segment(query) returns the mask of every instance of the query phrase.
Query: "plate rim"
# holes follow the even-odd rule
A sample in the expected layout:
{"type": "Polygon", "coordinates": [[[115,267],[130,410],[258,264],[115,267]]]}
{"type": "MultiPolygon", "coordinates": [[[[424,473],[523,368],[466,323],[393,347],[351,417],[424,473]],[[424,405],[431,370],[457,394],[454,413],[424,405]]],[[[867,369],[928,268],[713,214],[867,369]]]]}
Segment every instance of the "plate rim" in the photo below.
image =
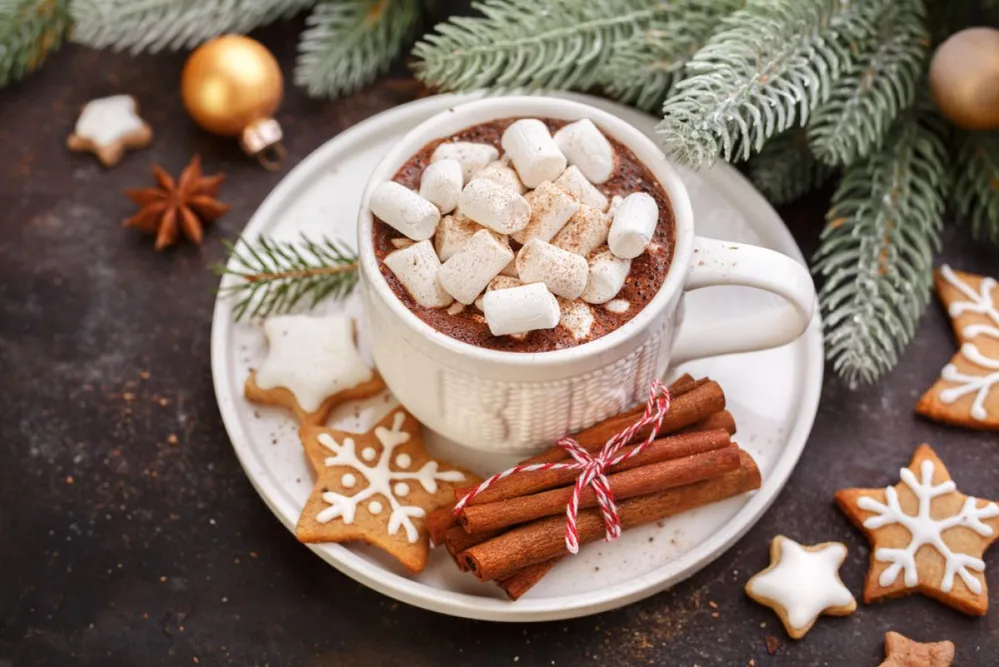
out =
{"type": "MultiPolygon", "coordinates": [[[[797,420],[787,434],[785,447],[762,486],[732,517],[726,527],[675,560],[641,576],[595,591],[539,599],[525,598],[514,603],[498,598],[488,598],[439,589],[384,569],[339,544],[305,545],[343,574],[387,596],[427,610],[465,618],[506,622],[563,620],[618,608],[652,595],[682,581],[726,552],[759,521],[784,488],[805,447],[817,413],[824,371],[820,315],[817,311],[802,338],[805,366],[797,420]]],[[[316,148],[278,182],[250,218],[241,233],[246,234],[266,225],[287,198],[295,196],[326,163],[346,146],[428,108],[439,109],[481,97],[482,93],[435,95],[390,108],[353,125],[316,148]]],[[[225,295],[217,295],[213,311],[210,351],[213,385],[223,424],[241,466],[256,492],[281,523],[294,534],[297,516],[289,516],[272,495],[278,494],[269,477],[255,472],[255,457],[239,416],[237,404],[227,386],[231,373],[227,342],[234,325],[225,295]]],[[[718,163],[711,169],[735,198],[749,201],[760,214],[777,222],[766,230],[786,254],[804,264],[804,256],[781,217],[741,173],[729,164],[718,163]]],[[[570,98],[597,106],[623,116],[627,123],[648,122],[650,115],[606,99],[581,94],[561,93],[570,98]]]]}

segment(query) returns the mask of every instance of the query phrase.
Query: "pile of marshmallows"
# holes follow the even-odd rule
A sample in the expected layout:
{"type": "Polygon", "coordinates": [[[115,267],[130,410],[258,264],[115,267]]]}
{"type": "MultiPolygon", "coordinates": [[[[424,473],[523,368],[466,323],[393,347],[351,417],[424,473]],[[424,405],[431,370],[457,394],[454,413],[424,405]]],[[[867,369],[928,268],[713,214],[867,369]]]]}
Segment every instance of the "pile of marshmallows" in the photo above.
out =
{"type": "MultiPolygon", "coordinates": [[[[520,119],[511,124],[502,136],[503,159],[492,145],[468,142],[441,143],[421,176],[419,194],[392,180],[378,185],[370,197],[371,212],[407,238],[392,241],[398,248],[383,259],[420,307],[449,308],[453,314],[474,303],[482,312],[493,336],[522,334],[534,330],[555,328],[561,320],[577,339],[587,336],[593,320],[588,304],[607,304],[618,294],[630,271],[631,260],[644,253],[652,238],[660,215],[655,200],[646,193],[635,193],[611,202],[593,184],[605,183],[615,171],[615,149],[588,118],[564,126],[552,136],[542,120],[520,119]],[[510,237],[523,245],[515,255],[508,242],[510,237]]],[[[622,312],[630,306],[627,302],[608,304],[609,309],[622,312]]]]}

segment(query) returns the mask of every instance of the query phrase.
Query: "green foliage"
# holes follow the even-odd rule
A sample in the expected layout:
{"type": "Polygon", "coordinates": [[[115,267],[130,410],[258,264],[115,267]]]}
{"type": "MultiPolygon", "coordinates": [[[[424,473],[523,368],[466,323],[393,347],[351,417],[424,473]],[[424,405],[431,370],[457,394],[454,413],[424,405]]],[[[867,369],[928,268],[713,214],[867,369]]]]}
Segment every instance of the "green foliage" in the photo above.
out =
{"type": "Polygon", "coordinates": [[[830,98],[816,109],[808,125],[809,144],[813,153],[822,161],[831,165],[846,165],[879,149],[892,122],[902,110],[912,103],[921,74],[930,38],[925,26],[925,13],[922,0],[898,0],[885,6],[876,19],[877,31],[871,38],[859,44],[860,52],[833,87],[830,98]]]}
{"type": "Polygon", "coordinates": [[[368,83],[385,70],[411,37],[420,15],[420,0],[325,0],[317,6],[308,20],[299,45],[299,55],[295,75],[296,84],[305,87],[312,96],[334,96],[348,94],[368,83]]]}
{"type": "Polygon", "coordinates": [[[296,242],[278,241],[262,236],[251,242],[241,238],[235,244],[224,242],[228,256],[227,263],[214,266],[214,271],[224,279],[220,294],[234,296],[233,317],[238,320],[245,316],[262,317],[287,312],[306,297],[311,308],[326,298],[341,299],[350,293],[357,281],[357,255],[338,242],[325,238],[315,241],[304,235],[296,242]]]}
{"type": "Polygon", "coordinates": [[[816,159],[809,149],[804,131],[797,127],[770,139],[759,153],[749,161],[749,174],[752,181],[759,191],[772,203],[778,205],[788,203],[797,199],[823,184],[832,175],[832,168],[816,159]]]}
{"type": "Polygon", "coordinates": [[[871,383],[896,364],[899,353],[911,339],[931,294],[933,253],[939,248],[944,195],[948,186],[947,161],[942,124],[927,103],[919,103],[919,110],[908,110],[896,120],[881,150],[847,167],[833,197],[814,270],[826,279],[819,295],[824,318],[827,354],[838,373],[854,386],[860,381],[871,383]]]}
{"type": "Polygon", "coordinates": [[[128,49],[133,53],[192,47],[201,42],[225,33],[245,33],[259,26],[293,14],[313,4],[313,0],[71,0],[71,12],[76,23],[72,35],[74,41],[96,48],[128,49]]]}
{"type": "Polygon", "coordinates": [[[667,150],[681,163],[694,166],[708,164],[721,155],[725,160],[746,159],[754,151],[759,151],[768,138],[794,125],[804,123],[813,109],[827,100],[842,69],[850,65],[850,43],[868,39],[874,30],[869,17],[885,0],[752,0],[745,9],[735,12],[722,22],[721,28],[687,65],[688,78],[678,83],[664,105],[664,118],[658,129],[667,150]]]}
{"type": "Polygon", "coordinates": [[[961,137],[955,165],[956,170],[953,192],[953,203],[960,215],[970,221],[975,237],[999,244],[999,130],[985,132],[964,132],[961,137]]]}
{"type": "Polygon", "coordinates": [[[49,54],[60,46],[70,21],[66,0],[0,0],[0,86],[19,79],[38,68],[49,54]]]}
{"type": "Polygon", "coordinates": [[[658,16],[665,16],[671,7],[665,0],[604,0],[593,2],[574,0],[486,0],[472,5],[483,13],[482,17],[456,17],[439,25],[416,46],[413,52],[420,60],[414,66],[417,76],[426,83],[447,91],[476,89],[483,87],[546,89],[587,88],[594,85],[615,44],[621,44],[638,34],[649,21],[658,16]]]}
{"type": "Polygon", "coordinates": [[[608,94],[623,102],[649,111],[660,108],[671,86],[682,77],[685,64],[704,44],[716,29],[720,18],[744,5],[744,0],[700,0],[674,3],[667,14],[655,17],[639,31],[624,41],[611,45],[608,59],[599,73],[599,82],[608,94]]]}

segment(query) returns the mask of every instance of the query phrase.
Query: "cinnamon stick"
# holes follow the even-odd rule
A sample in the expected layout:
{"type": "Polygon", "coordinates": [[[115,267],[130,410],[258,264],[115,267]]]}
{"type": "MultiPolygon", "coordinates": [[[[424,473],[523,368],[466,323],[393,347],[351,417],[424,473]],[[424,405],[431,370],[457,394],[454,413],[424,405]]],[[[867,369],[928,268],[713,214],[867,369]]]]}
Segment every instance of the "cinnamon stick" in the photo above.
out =
{"type": "Polygon", "coordinates": [[[454,509],[455,503],[452,502],[429,513],[426,517],[425,521],[431,541],[434,546],[439,546],[444,543],[447,531],[457,525],[457,519],[454,515],[454,509]]]}
{"type": "Polygon", "coordinates": [[[680,433],[688,433],[721,429],[727,431],[730,435],[734,435],[737,431],[736,423],[732,414],[725,409],[678,431],[680,433]]]}
{"type": "MultiPolygon", "coordinates": [[[[733,444],[724,448],[678,459],[668,460],[635,467],[607,476],[615,502],[697,482],[739,469],[740,463],[739,448],[733,444]]],[[[573,487],[569,486],[546,491],[463,508],[459,516],[463,528],[470,534],[496,530],[548,516],[564,513],[573,493],[573,487]]],[[[579,508],[597,507],[598,503],[595,490],[589,485],[579,495],[579,508]]]]}
{"type": "Polygon", "coordinates": [[[500,534],[500,530],[487,531],[471,534],[464,529],[461,525],[456,525],[446,532],[443,542],[449,552],[454,556],[477,544],[484,542],[500,534]]]}
{"type": "MultiPolygon", "coordinates": [[[[481,580],[504,579],[527,567],[546,561],[566,553],[565,540],[565,517],[553,515],[510,530],[492,539],[472,547],[463,553],[466,566],[481,580]]],[[[752,457],[740,450],[740,466],[738,470],[692,484],[625,500],[618,504],[618,516],[625,530],[759,488],[761,481],[760,473],[752,457]]],[[[579,512],[577,523],[580,544],[596,541],[604,536],[605,528],[600,509],[589,509],[579,512]]]]}
{"type": "Polygon", "coordinates": [[[559,556],[546,561],[525,567],[505,579],[497,581],[498,585],[505,591],[510,599],[514,601],[520,598],[536,584],[565,557],[559,556]]]}
{"type": "MultiPolygon", "coordinates": [[[[729,434],[723,430],[694,432],[658,439],[649,444],[640,454],[624,461],[608,470],[610,474],[649,464],[698,454],[722,448],[730,444],[729,434]]],[[[468,505],[477,505],[522,496],[573,483],[578,475],[578,471],[560,469],[520,472],[499,480],[469,501],[468,505]]],[[[475,486],[456,488],[455,497],[460,499],[474,490],[475,486]]],[[[621,448],[620,454],[628,454],[639,445],[621,448]]]]}

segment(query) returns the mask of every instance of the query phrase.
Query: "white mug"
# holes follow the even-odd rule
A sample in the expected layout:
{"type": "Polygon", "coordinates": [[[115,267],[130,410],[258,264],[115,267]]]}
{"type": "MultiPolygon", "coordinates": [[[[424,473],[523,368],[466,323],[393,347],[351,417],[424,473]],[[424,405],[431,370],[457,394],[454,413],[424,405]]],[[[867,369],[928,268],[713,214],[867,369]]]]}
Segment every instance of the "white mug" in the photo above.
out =
{"type": "Polygon", "coordinates": [[[646,399],[651,380],[662,377],[669,365],[696,358],[776,347],[793,341],[806,330],[815,305],[815,290],[809,273],[795,261],[776,252],[754,246],[695,237],[691,205],[683,183],[660,149],[642,133],[610,114],[579,102],[538,96],[490,97],[451,108],[425,121],[405,135],[379,163],[368,182],[359,213],[358,242],[362,292],[375,363],[392,393],[423,425],[456,442],[481,450],[523,454],[548,446],[563,435],[580,430],[646,399]],[[673,260],[661,288],[644,309],[620,327],[602,337],[568,349],[536,353],[521,353],[480,348],[451,338],[422,321],[397,298],[379,270],[372,242],[373,217],[368,204],[373,187],[392,178],[398,169],[432,140],[448,137],[465,128],[495,120],[516,117],[554,118],[569,121],[587,118],[634,153],[663,186],[673,207],[676,242],[673,260]],[[729,318],[722,329],[707,322],[680,327],[682,316],[681,297],[685,291],[716,285],[747,285],[782,296],[791,306],[751,316],[733,326],[729,318]]]}

